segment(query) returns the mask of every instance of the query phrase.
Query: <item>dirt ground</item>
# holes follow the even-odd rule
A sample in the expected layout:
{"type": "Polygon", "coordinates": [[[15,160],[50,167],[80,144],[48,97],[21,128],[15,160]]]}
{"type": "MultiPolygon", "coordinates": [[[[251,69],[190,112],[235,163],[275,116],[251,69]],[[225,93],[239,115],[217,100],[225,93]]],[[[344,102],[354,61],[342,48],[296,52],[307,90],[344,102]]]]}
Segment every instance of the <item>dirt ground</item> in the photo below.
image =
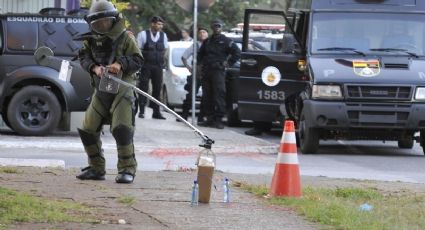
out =
{"type": "MultiPolygon", "coordinates": [[[[77,181],[74,176],[78,173],[77,169],[65,170],[57,168],[46,168],[20,167],[17,173],[0,173],[0,187],[12,189],[45,198],[52,199],[68,200],[82,203],[97,210],[94,214],[98,218],[98,223],[94,224],[88,223],[56,223],[51,224],[39,223],[21,223],[6,227],[9,229],[121,229],[139,229],[147,223],[151,223],[159,227],[154,229],[168,228],[155,217],[136,208],[119,203],[117,199],[123,196],[124,189],[113,181],[115,174],[112,172],[108,172],[106,181],[77,181]],[[120,225],[117,221],[121,219],[132,224],[120,225]]],[[[333,179],[322,177],[303,177],[302,180],[303,187],[307,186],[332,188],[341,187],[373,187],[387,194],[395,195],[410,194],[414,193],[420,195],[425,195],[425,184],[419,184],[395,182],[365,181],[341,179],[333,179]]],[[[270,176],[260,175],[231,174],[231,178],[235,181],[241,181],[254,184],[265,184],[269,183],[270,176]]],[[[134,185],[130,187],[125,187],[126,191],[136,191],[143,188],[134,185]]],[[[141,173],[137,174],[140,178],[153,177],[148,175],[155,175],[141,173]]]]}

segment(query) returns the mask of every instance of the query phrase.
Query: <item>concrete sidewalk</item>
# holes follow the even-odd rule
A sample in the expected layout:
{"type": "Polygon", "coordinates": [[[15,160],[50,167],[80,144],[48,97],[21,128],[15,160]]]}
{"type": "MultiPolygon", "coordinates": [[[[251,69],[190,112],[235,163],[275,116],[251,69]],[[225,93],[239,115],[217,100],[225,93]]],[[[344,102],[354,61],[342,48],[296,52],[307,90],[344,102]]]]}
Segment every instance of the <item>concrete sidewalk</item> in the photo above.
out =
{"type": "Polygon", "coordinates": [[[307,222],[288,208],[268,205],[263,201],[234,187],[231,190],[231,203],[222,203],[223,193],[221,186],[224,175],[234,181],[246,181],[250,183],[269,184],[270,175],[253,175],[216,173],[214,177],[214,183],[218,189],[213,189],[211,204],[200,204],[194,207],[190,206],[191,184],[196,175],[195,171],[182,172],[168,171],[153,172],[139,171],[133,184],[118,184],[114,182],[115,172],[109,170],[105,181],[81,181],[76,179],[77,169],[66,170],[58,168],[23,167],[18,169],[19,173],[0,173],[0,181],[1,187],[14,189],[50,199],[63,199],[86,204],[96,209],[97,224],[77,223],[64,223],[50,224],[42,223],[18,224],[8,227],[8,229],[39,229],[43,228],[74,229],[278,229],[315,229],[319,226],[307,222]],[[129,197],[135,198],[134,204],[127,206],[116,201],[120,198],[129,197]],[[125,220],[125,224],[118,224],[119,219],[125,220]]]}

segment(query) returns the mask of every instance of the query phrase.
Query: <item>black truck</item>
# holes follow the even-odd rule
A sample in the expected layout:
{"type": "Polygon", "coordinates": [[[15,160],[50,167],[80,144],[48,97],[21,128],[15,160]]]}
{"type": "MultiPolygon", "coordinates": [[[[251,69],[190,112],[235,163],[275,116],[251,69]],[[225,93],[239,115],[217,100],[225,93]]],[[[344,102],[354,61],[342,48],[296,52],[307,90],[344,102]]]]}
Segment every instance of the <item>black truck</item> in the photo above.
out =
{"type": "Polygon", "coordinates": [[[319,147],[319,141],[329,139],[398,141],[399,148],[412,148],[416,139],[425,150],[425,1],[411,0],[310,0],[300,9],[291,9],[288,13],[273,11],[247,9],[245,13],[244,34],[240,72],[238,101],[239,115],[241,119],[257,121],[273,122],[288,118],[296,121],[298,142],[302,153],[316,153],[319,147]],[[285,23],[285,34],[282,38],[281,50],[273,52],[249,51],[247,46],[250,35],[248,27],[250,23],[266,22],[285,23]]]}
{"type": "Polygon", "coordinates": [[[73,68],[69,61],[76,56],[81,45],[81,41],[75,41],[74,38],[89,31],[88,25],[83,18],[84,12],[76,12],[72,15],[66,14],[64,9],[50,8],[41,10],[39,14],[0,14],[0,111],[3,121],[13,130],[22,135],[46,135],[58,128],[66,131],[69,120],[69,112],[85,110],[89,103],[89,99],[92,92],[88,75],[80,68],[73,68]],[[55,55],[63,59],[61,65],[54,67],[47,67],[36,64],[33,53],[41,46],[46,46],[53,50],[55,55]]]}

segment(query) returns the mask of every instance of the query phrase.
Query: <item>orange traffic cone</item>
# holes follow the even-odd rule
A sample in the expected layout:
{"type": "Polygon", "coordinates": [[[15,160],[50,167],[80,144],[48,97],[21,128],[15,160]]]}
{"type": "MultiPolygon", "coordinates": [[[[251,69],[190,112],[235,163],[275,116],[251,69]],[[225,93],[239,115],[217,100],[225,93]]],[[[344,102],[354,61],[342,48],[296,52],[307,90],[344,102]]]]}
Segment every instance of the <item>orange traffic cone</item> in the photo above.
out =
{"type": "Polygon", "coordinates": [[[290,120],[286,120],[284,126],[284,130],[281,141],[277,160],[273,177],[270,191],[270,195],[274,196],[278,196],[301,197],[301,188],[299,166],[297,154],[297,150],[295,133],[294,122],[290,120]]]}

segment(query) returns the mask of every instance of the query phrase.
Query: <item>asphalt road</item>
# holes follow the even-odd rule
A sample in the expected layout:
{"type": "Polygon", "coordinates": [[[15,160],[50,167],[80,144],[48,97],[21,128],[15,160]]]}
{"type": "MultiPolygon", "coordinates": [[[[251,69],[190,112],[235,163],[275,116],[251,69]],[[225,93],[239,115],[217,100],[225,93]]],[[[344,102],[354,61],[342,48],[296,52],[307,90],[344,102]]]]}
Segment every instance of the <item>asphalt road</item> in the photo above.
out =
{"type": "MultiPolygon", "coordinates": [[[[336,141],[327,141],[323,143],[318,153],[311,155],[298,154],[302,175],[317,176],[323,176],[335,178],[347,178],[425,183],[425,157],[419,144],[415,144],[413,149],[399,149],[396,142],[366,142],[354,141],[350,142],[336,141]]],[[[182,124],[177,122],[170,114],[165,114],[168,119],[164,121],[152,120],[148,113],[146,119],[137,119],[137,124],[135,138],[136,154],[139,164],[139,170],[149,171],[189,169],[194,169],[196,159],[202,148],[198,147],[202,140],[194,132],[182,124]]],[[[201,128],[202,132],[216,141],[212,148],[217,156],[217,170],[232,173],[259,174],[270,174],[274,172],[277,150],[281,136],[281,130],[275,129],[258,137],[250,137],[242,133],[250,127],[233,128],[227,127],[223,130],[211,128],[201,128]]],[[[14,163],[21,162],[40,165],[47,160],[62,164],[66,167],[85,167],[87,162],[81,142],[76,132],[59,132],[47,137],[27,137],[17,136],[12,132],[3,128],[0,132],[0,159],[0,165],[5,161],[14,163]]],[[[116,156],[115,143],[106,126],[105,133],[102,137],[108,169],[116,169],[116,156]]]]}

